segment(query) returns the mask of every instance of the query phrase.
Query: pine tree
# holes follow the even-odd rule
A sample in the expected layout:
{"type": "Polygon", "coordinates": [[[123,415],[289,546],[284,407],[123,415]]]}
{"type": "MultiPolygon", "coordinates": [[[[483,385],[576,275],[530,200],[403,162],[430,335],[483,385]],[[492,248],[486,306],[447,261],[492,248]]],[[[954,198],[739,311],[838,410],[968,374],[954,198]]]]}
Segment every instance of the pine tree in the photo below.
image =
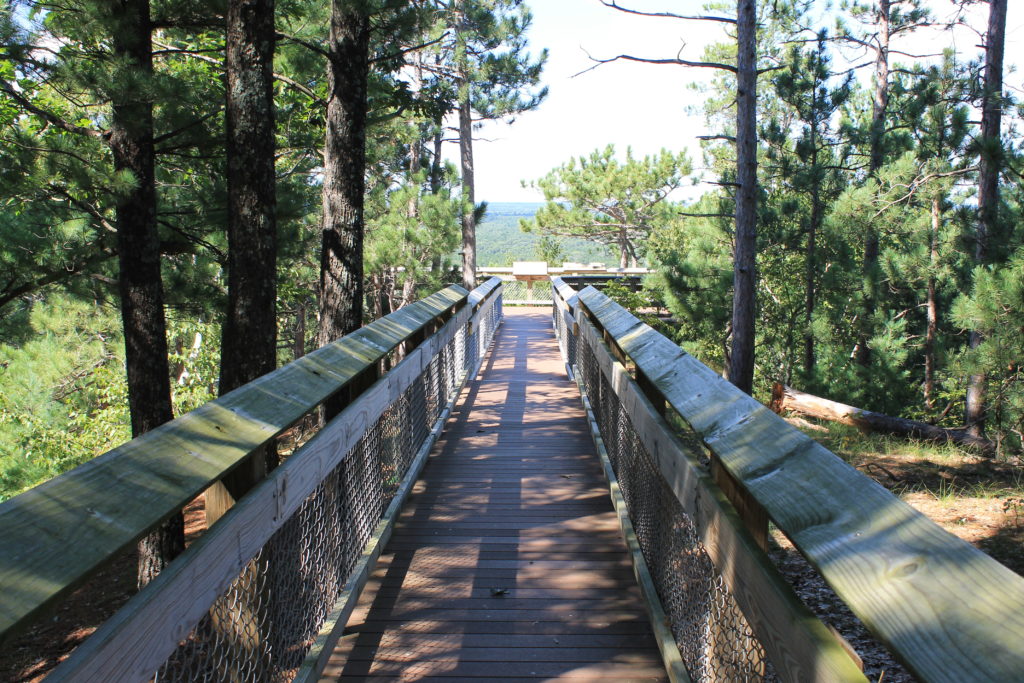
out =
{"type": "MultiPolygon", "coordinates": [[[[989,263],[991,249],[990,240],[997,228],[1000,195],[999,186],[1002,164],[1001,119],[1004,102],[1002,90],[1007,4],[1007,0],[989,0],[990,8],[985,43],[984,91],[981,99],[982,118],[979,143],[980,153],[980,168],[978,184],[978,216],[975,240],[975,260],[980,266],[989,263]]],[[[985,436],[985,374],[977,373],[971,376],[967,394],[965,418],[971,435],[985,436]]],[[[973,350],[982,344],[982,332],[972,329],[970,345],[973,350]]]]}
{"type": "Polygon", "coordinates": [[[620,268],[636,266],[643,253],[643,245],[650,234],[676,218],[678,209],[669,198],[672,192],[680,187],[692,168],[684,153],[676,154],[663,150],[657,155],[636,159],[628,148],[623,162],[616,159],[614,147],[610,145],[603,150],[593,152],[587,157],[575,158],[530,185],[542,191],[547,203],[539,209],[533,219],[520,221],[523,231],[566,237],[578,237],[613,247],[618,251],[620,268]]]}
{"type": "Polygon", "coordinates": [[[818,239],[829,203],[838,193],[840,168],[834,151],[837,141],[831,131],[833,118],[850,96],[852,74],[832,88],[831,60],[827,52],[827,35],[821,31],[814,44],[814,49],[805,51],[794,45],[786,56],[785,67],[771,80],[776,95],[794,110],[801,128],[790,157],[785,148],[788,131],[775,121],[768,135],[780,151],[778,162],[784,175],[789,176],[793,193],[806,195],[810,204],[808,214],[804,220],[805,245],[804,260],[804,305],[805,327],[803,338],[803,372],[805,382],[812,382],[815,370],[815,340],[813,330],[820,266],[818,254],[818,239]]]}
{"type": "Polygon", "coordinates": [[[537,89],[542,68],[547,56],[545,51],[534,61],[527,52],[525,35],[531,21],[530,12],[521,0],[453,0],[449,7],[451,28],[455,34],[448,68],[457,86],[456,92],[463,202],[462,225],[462,264],[463,286],[472,290],[476,285],[476,225],[475,170],[473,158],[473,129],[476,121],[500,119],[514,116],[537,107],[546,96],[547,88],[537,89]]]}

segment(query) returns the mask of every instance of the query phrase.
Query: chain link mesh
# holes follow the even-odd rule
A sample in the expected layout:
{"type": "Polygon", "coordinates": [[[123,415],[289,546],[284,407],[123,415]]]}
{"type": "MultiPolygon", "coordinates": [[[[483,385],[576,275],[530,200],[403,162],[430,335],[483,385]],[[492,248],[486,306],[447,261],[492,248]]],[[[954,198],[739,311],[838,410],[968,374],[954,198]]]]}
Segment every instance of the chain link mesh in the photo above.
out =
{"type": "Polygon", "coordinates": [[[553,292],[550,280],[540,280],[532,283],[532,292],[528,282],[509,279],[503,281],[504,297],[507,302],[520,304],[529,303],[540,305],[548,305],[552,303],[553,292]]]}
{"type": "MultiPolygon", "coordinates": [[[[698,537],[694,524],[662,477],[655,463],[638,436],[627,413],[597,363],[592,349],[584,342],[574,349],[578,373],[587,393],[602,437],[628,509],[637,538],[685,666],[694,681],[752,681],[775,680],[764,651],[698,537]]],[[[556,322],[556,329],[563,335],[567,330],[556,322]]]]}
{"type": "MultiPolygon", "coordinates": [[[[565,317],[565,310],[556,302],[552,309],[552,317],[555,333],[560,349],[562,357],[570,369],[577,364],[577,336],[572,333],[567,324],[565,317]]],[[[553,296],[558,297],[557,292],[553,296]]]]}
{"type": "Polygon", "coordinates": [[[432,427],[454,395],[465,372],[471,371],[489,346],[502,315],[501,291],[469,333],[464,325],[433,358],[423,372],[380,416],[376,422],[274,535],[155,674],[155,681],[191,683],[196,682],[290,681],[295,676],[381,518],[399,488],[415,456],[429,436],[432,427]]]}

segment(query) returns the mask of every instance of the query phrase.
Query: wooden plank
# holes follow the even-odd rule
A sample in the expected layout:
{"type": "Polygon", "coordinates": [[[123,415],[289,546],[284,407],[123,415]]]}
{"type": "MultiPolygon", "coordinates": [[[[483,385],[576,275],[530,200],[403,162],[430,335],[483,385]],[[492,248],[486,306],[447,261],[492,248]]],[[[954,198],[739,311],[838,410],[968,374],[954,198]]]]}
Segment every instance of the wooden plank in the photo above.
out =
{"type": "MultiPolygon", "coordinates": [[[[346,665],[345,642],[360,641],[365,649],[384,639],[399,640],[415,664],[406,669],[419,671],[431,661],[431,649],[413,650],[437,634],[497,648],[508,638],[529,638],[566,639],[566,646],[595,656],[569,668],[621,680],[639,680],[649,670],[664,678],[630,567],[594,456],[577,393],[562,373],[547,315],[520,310],[508,313],[482,379],[472,382],[429,462],[368,584],[363,604],[351,615],[346,636],[325,674],[363,676],[350,666],[365,661],[370,672],[392,660],[386,650],[378,663],[368,648],[346,665]],[[626,638],[636,662],[614,664],[606,654],[616,638],[626,638]],[[546,418],[544,428],[531,429],[528,421],[539,414],[546,418]],[[579,455],[592,459],[582,469],[579,455]]],[[[551,653],[530,654],[530,648],[547,649],[535,640],[531,645],[519,640],[520,651],[506,659],[512,663],[550,660],[551,653]]],[[[469,666],[483,655],[470,649],[459,665],[469,666]]],[[[481,675],[477,669],[464,669],[465,678],[481,675]]]]}
{"type": "Polygon", "coordinates": [[[598,427],[591,405],[581,378],[577,374],[577,380],[583,404],[591,426],[591,431],[610,490],[610,494],[628,550],[636,579],[642,593],[660,654],[670,681],[689,683],[691,678],[683,662],[671,628],[671,623],[662,605],[634,529],[626,502],[621,490],[598,427]]]}
{"type": "Polygon", "coordinates": [[[701,541],[777,670],[787,680],[820,680],[863,681],[864,677],[826,627],[811,614],[780,575],[713,480],[698,464],[696,454],[690,453],[676,437],[661,415],[631,378],[625,368],[606,350],[600,334],[588,319],[580,316],[580,339],[593,349],[595,359],[626,411],[639,438],[654,460],[662,476],[694,523],[701,541]]]}
{"type": "Polygon", "coordinates": [[[580,301],[606,329],[614,329],[617,342],[734,476],[756,499],[862,621],[922,679],[940,681],[1015,680],[1024,668],[1024,580],[969,544],[954,537],[732,385],[602,295],[589,288],[580,294],[580,301]]]}
{"type": "Polygon", "coordinates": [[[0,639],[12,638],[37,612],[74,588],[110,558],[126,548],[244,460],[249,453],[263,445],[401,342],[404,334],[467,300],[466,291],[454,285],[416,304],[414,309],[371,325],[306,356],[0,505],[0,585],[5,586],[5,598],[0,607],[0,639]]]}
{"type": "MultiPolygon", "coordinates": [[[[362,557],[343,588],[342,592],[325,621],[294,679],[299,682],[316,680],[322,673],[334,648],[342,634],[346,622],[358,603],[359,598],[376,566],[379,555],[391,537],[395,523],[421,472],[433,447],[439,439],[445,424],[450,416],[466,383],[478,374],[482,358],[466,372],[452,393],[452,397],[439,416],[428,438],[421,447],[402,483],[384,515],[374,535],[367,544],[362,557]]],[[[488,313],[489,307],[475,306],[472,320],[488,313]]],[[[436,346],[430,351],[432,359],[442,346],[436,346]]],[[[456,320],[455,325],[461,324],[456,320]]]]}
{"type": "Polygon", "coordinates": [[[383,409],[399,397],[423,371],[433,356],[471,319],[472,309],[465,307],[338,416],[231,509],[221,520],[95,633],[50,675],[53,680],[146,680],[170,654],[276,530],[281,527],[309,495],[376,421],[383,409]]]}

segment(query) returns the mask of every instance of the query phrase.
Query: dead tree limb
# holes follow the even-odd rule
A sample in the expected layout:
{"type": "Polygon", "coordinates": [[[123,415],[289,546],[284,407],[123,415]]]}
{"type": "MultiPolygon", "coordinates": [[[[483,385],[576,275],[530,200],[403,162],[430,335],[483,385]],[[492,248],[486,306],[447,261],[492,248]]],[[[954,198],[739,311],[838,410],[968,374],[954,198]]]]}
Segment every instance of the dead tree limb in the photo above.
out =
{"type": "Polygon", "coordinates": [[[770,409],[777,413],[788,411],[798,413],[812,417],[852,425],[866,432],[883,433],[941,443],[951,442],[972,449],[990,457],[995,455],[996,447],[993,441],[971,435],[965,430],[943,428],[913,420],[891,416],[854,407],[795,390],[777,381],[773,387],[770,409]]]}

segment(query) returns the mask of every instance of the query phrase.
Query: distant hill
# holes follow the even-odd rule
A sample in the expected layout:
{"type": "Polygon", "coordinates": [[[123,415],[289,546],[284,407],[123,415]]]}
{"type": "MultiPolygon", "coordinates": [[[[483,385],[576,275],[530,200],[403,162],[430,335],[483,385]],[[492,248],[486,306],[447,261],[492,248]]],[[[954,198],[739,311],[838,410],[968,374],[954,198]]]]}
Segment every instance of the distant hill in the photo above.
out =
{"type": "MultiPolygon", "coordinates": [[[[536,245],[540,236],[534,233],[524,233],[519,227],[519,220],[532,218],[543,203],[539,202],[489,202],[485,218],[477,228],[477,262],[479,266],[508,266],[514,261],[539,260],[536,245]]],[[[565,260],[584,263],[603,262],[609,265],[617,265],[617,259],[608,248],[600,244],[572,238],[559,238],[565,253],[565,260]]]]}

